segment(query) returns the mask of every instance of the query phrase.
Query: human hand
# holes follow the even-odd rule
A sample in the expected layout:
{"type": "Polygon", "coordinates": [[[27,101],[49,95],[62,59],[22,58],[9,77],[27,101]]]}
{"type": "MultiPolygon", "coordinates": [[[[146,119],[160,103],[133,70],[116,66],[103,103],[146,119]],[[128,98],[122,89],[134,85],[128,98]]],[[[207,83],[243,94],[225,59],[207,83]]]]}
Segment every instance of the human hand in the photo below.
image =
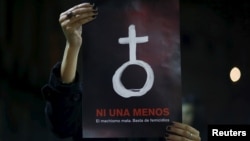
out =
{"type": "Polygon", "coordinates": [[[82,43],[82,35],[81,37],[82,31],[82,25],[83,25],[95,19],[96,15],[98,14],[97,9],[94,8],[94,5],[92,5],[89,3],[84,3],[77,5],[60,14],[59,22],[61,26],[67,41],[70,45],[71,46],[76,47],[80,47],[82,43]]]}
{"type": "Polygon", "coordinates": [[[177,122],[173,122],[172,124],[167,126],[166,128],[166,132],[165,137],[166,141],[201,141],[200,132],[196,129],[192,127],[189,125],[182,123],[177,122]]]}

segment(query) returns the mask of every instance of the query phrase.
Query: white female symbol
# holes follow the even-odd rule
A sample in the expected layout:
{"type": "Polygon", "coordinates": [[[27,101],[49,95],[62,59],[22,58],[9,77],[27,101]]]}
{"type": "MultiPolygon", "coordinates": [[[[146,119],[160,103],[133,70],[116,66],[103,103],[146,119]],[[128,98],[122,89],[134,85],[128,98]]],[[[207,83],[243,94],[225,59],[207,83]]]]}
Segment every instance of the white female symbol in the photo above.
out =
{"type": "Polygon", "coordinates": [[[129,61],[125,63],[120,67],[118,68],[113,76],[112,83],[113,81],[113,87],[116,93],[121,96],[125,98],[128,98],[134,96],[141,96],[147,93],[152,87],[154,80],[154,76],[152,68],[145,62],[140,60],[136,60],[136,44],[139,43],[143,43],[148,42],[148,36],[140,37],[136,37],[135,27],[134,25],[130,25],[129,28],[129,36],[125,38],[119,38],[119,40],[118,40],[120,44],[129,44],[129,53],[130,57],[129,61]],[[140,89],[126,89],[120,80],[123,72],[129,65],[138,65],[142,67],[146,70],[147,76],[146,82],[145,82],[144,86],[140,89]]]}

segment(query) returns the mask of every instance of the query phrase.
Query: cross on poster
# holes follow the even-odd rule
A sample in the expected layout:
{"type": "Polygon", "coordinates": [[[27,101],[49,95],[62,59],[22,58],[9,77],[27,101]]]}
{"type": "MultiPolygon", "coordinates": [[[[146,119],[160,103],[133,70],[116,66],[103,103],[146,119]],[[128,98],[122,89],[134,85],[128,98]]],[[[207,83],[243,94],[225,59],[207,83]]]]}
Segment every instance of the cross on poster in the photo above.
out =
{"type": "Polygon", "coordinates": [[[95,3],[98,9],[98,15],[96,19],[83,27],[83,43],[81,63],[82,69],[83,94],[82,99],[82,132],[83,138],[116,138],[163,137],[165,133],[166,126],[172,121],[181,121],[181,76],[179,26],[179,4],[178,0],[128,0],[124,1],[110,0],[96,0],[95,3]]]}
{"type": "Polygon", "coordinates": [[[135,25],[130,25],[129,28],[129,37],[125,38],[119,38],[119,43],[122,44],[129,44],[129,61],[125,63],[120,67],[117,69],[113,77],[113,87],[116,93],[121,96],[125,98],[131,97],[134,96],[141,96],[147,93],[152,87],[154,79],[154,75],[151,67],[146,62],[139,60],[136,59],[136,44],[139,43],[143,43],[148,41],[148,36],[142,37],[136,37],[135,25]],[[137,65],[143,67],[145,70],[147,74],[146,81],[142,89],[126,89],[122,83],[120,79],[123,72],[126,68],[130,66],[131,65],[137,65]]]}

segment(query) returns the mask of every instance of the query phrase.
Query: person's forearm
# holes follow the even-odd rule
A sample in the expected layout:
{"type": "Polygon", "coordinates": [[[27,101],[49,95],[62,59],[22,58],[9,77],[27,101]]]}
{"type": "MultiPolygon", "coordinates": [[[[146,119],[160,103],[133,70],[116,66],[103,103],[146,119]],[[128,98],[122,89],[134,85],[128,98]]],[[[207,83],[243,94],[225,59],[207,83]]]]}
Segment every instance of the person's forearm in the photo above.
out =
{"type": "Polygon", "coordinates": [[[74,81],[76,73],[77,67],[78,56],[80,48],[81,47],[74,47],[70,46],[67,42],[65,48],[62,62],[61,67],[61,78],[63,83],[70,83],[74,81]]]}

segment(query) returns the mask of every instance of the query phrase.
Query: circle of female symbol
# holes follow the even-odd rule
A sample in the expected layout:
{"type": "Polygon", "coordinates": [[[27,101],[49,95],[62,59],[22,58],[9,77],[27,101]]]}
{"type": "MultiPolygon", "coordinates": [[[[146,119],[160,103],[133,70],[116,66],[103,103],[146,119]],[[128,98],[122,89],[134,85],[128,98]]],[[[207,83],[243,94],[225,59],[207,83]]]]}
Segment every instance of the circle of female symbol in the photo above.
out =
{"type": "Polygon", "coordinates": [[[148,42],[148,36],[138,37],[136,37],[135,27],[134,25],[130,25],[129,28],[129,36],[125,38],[119,38],[119,40],[118,40],[120,44],[129,44],[129,53],[130,57],[129,61],[125,63],[117,69],[114,75],[113,76],[112,83],[113,81],[113,87],[116,93],[121,96],[125,98],[126,98],[145,95],[148,91],[152,88],[154,80],[154,74],[152,68],[146,62],[139,60],[136,59],[136,44],[139,43],[143,43],[148,42]],[[126,89],[122,83],[121,82],[121,76],[124,70],[131,65],[138,65],[142,67],[146,70],[147,77],[146,81],[144,85],[141,89],[126,89]]]}

